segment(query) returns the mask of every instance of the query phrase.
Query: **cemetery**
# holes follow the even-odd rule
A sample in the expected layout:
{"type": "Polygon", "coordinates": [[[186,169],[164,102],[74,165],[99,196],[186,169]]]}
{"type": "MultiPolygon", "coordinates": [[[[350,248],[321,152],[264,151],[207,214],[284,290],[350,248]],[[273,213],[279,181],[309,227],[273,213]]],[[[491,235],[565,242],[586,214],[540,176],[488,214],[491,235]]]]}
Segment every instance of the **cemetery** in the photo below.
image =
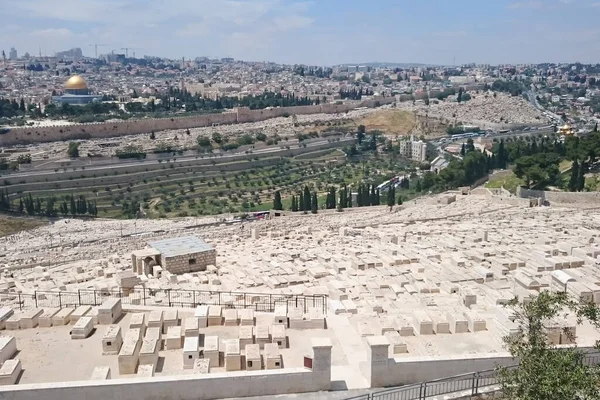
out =
{"type": "MultiPolygon", "coordinates": [[[[596,303],[600,303],[600,214],[589,208],[555,205],[549,207],[480,190],[426,197],[394,209],[374,207],[311,215],[286,216],[247,224],[186,228],[185,221],[138,221],[146,234],[112,239],[107,232],[112,221],[71,222],[59,257],[39,239],[55,229],[51,226],[40,228],[20,246],[16,236],[2,239],[5,266],[1,269],[0,352],[0,398],[10,399],[57,399],[61,396],[142,399],[150,393],[164,399],[175,394],[181,399],[238,397],[331,390],[377,388],[422,382],[514,363],[503,343],[503,338],[518,333],[514,315],[504,305],[516,296],[523,301],[543,291],[562,292],[596,303]],[[170,249],[187,264],[197,253],[199,243],[214,252],[214,258],[198,271],[170,269],[163,259],[170,249]],[[34,245],[48,251],[43,260],[34,245]],[[79,240],[85,229],[87,241],[79,240]]],[[[574,315],[566,315],[549,327],[549,341],[558,346],[592,347],[600,335],[591,325],[578,325],[574,315]]]]}

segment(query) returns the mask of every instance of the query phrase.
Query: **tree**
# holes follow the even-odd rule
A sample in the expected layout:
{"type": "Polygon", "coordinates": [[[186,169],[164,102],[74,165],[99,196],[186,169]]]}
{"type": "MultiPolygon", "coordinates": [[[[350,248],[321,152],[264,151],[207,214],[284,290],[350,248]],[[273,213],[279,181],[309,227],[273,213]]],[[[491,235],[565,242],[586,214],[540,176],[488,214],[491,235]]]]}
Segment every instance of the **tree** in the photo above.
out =
{"type": "Polygon", "coordinates": [[[306,214],[310,209],[311,211],[311,203],[312,205],[311,199],[311,195],[308,186],[306,186],[305,185],[303,197],[304,196],[303,202],[304,204],[304,208],[303,210],[306,214]]]}
{"type": "Polygon", "coordinates": [[[374,183],[371,187],[371,189],[368,205],[372,206],[377,205],[376,189],[374,183]]]}
{"type": "Polygon", "coordinates": [[[339,200],[337,203],[337,208],[336,208],[338,212],[342,212],[345,206],[345,202],[347,201],[347,197],[344,192],[344,188],[339,191],[339,200]]]}
{"type": "Polygon", "coordinates": [[[313,214],[317,214],[318,212],[318,201],[316,192],[315,191],[312,195],[311,208],[311,213],[313,214]]]}
{"type": "Polygon", "coordinates": [[[464,142],[461,147],[460,154],[462,156],[464,156],[466,153],[466,147],[464,142]]]}
{"type": "Polygon", "coordinates": [[[75,200],[72,194],[70,197],[70,213],[73,217],[74,216],[77,214],[77,208],[75,200]]]}
{"type": "Polygon", "coordinates": [[[281,196],[279,191],[276,191],[274,195],[273,205],[273,209],[276,210],[283,210],[283,204],[282,206],[281,196]]]}
{"type": "Polygon", "coordinates": [[[214,132],[212,135],[212,140],[216,143],[220,145],[223,143],[223,138],[221,134],[217,132],[214,132]]]}
{"type": "Polygon", "coordinates": [[[70,142],[68,146],[67,152],[68,156],[72,158],[76,158],[79,157],[79,150],[78,150],[80,143],[76,142],[70,142]]]}
{"type": "Polygon", "coordinates": [[[21,214],[22,214],[24,210],[24,205],[23,200],[21,197],[19,200],[18,212],[21,214]]]}
{"type": "Polygon", "coordinates": [[[598,124],[596,121],[593,131],[594,133],[598,132],[598,124]]]}
{"type": "MultiPolygon", "coordinates": [[[[516,318],[517,332],[503,339],[512,357],[519,360],[519,365],[513,368],[499,367],[499,377],[503,398],[509,400],[556,400],[597,399],[600,395],[599,367],[594,364],[589,366],[585,361],[585,352],[576,347],[558,348],[549,341],[549,328],[555,325],[555,321],[563,319],[567,313],[576,318],[578,326],[584,322],[589,322],[598,329],[598,320],[600,313],[598,306],[590,302],[576,300],[563,292],[554,293],[547,291],[542,291],[536,296],[520,303],[516,297],[508,305],[512,310],[511,314],[516,318]]],[[[570,331],[566,328],[561,334],[574,339],[570,331]]]]}
{"type": "Polygon", "coordinates": [[[583,162],[582,162],[579,169],[577,179],[577,191],[583,191],[585,187],[585,174],[587,171],[587,164],[583,162]]]}
{"type": "Polygon", "coordinates": [[[461,87],[460,86],[459,91],[457,97],[457,102],[460,104],[462,101],[463,92],[463,88],[461,87]]]}
{"type": "Polygon", "coordinates": [[[570,178],[568,186],[569,191],[573,192],[577,191],[578,184],[579,169],[579,165],[577,160],[574,160],[572,164],[570,178]]]}
{"type": "Polygon", "coordinates": [[[468,138],[466,144],[465,150],[466,148],[466,152],[470,152],[475,151],[474,143],[472,138],[468,138]]]}
{"type": "Polygon", "coordinates": [[[395,188],[393,183],[392,182],[387,192],[387,204],[390,208],[390,211],[393,206],[394,206],[395,202],[395,188]]]}
{"type": "Polygon", "coordinates": [[[357,138],[358,144],[362,144],[363,141],[365,137],[365,132],[366,130],[364,125],[359,125],[357,131],[357,138]]]}
{"type": "Polygon", "coordinates": [[[292,195],[291,202],[290,210],[293,212],[299,211],[298,210],[298,206],[296,198],[294,195],[292,195]]]}
{"type": "Polygon", "coordinates": [[[403,204],[403,200],[401,195],[399,195],[397,200],[397,204],[400,205],[402,205],[403,204]]]}
{"type": "Polygon", "coordinates": [[[154,132],[151,132],[150,137],[148,137],[152,140],[154,140],[156,137],[154,132]]]}

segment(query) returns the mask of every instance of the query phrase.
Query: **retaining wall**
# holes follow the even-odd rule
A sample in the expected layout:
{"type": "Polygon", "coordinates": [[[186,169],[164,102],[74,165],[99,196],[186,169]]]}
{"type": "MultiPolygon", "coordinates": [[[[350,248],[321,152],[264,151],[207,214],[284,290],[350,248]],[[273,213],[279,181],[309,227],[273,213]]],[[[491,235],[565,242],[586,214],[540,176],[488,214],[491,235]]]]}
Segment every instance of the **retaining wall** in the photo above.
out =
{"type": "Polygon", "coordinates": [[[568,204],[575,205],[596,205],[600,206],[600,192],[560,192],[533,190],[520,187],[517,190],[517,196],[523,198],[537,198],[550,203],[568,204]]]}
{"type": "Polygon", "coordinates": [[[148,133],[169,130],[194,128],[225,124],[230,124],[261,121],[287,115],[301,115],[321,113],[343,113],[359,107],[374,107],[378,104],[383,105],[396,101],[395,97],[366,100],[362,102],[358,102],[339,104],[326,104],[306,106],[285,107],[257,110],[242,107],[230,112],[207,114],[196,116],[153,119],[144,119],[110,122],[67,125],[66,126],[24,127],[11,128],[9,132],[0,135],[0,146],[81,139],[102,138],[148,133]]]}

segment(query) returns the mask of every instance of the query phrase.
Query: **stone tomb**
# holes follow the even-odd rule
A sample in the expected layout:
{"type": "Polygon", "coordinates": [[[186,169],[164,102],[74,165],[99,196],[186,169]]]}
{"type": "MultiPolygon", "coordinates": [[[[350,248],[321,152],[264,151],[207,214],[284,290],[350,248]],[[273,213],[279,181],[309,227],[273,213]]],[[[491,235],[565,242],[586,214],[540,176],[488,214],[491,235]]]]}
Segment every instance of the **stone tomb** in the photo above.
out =
{"type": "Polygon", "coordinates": [[[98,324],[103,325],[111,325],[120,318],[123,312],[122,307],[121,299],[116,298],[107,299],[103,304],[98,307],[98,324]]]}
{"type": "Polygon", "coordinates": [[[110,380],[111,378],[111,371],[110,367],[106,366],[97,366],[99,367],[95,367],[90,378],[90,380],[110,380]]]}
{"type": "Polygon", "coordinates": [[[10,307],[2,306],[4,307],[0,307],[0,330],[6,329],[5,328],[5,321],[9,318],[14,314],[14,312],[10,307]]]}
{"type": "Polygon", "coordinates": [[[169,309],[165,311],[164,310],[163,319],[163,331],[161,331],[165,334],[167,333],[168,327],[174,326],[178,326],[179,324],[179,320],[178,311],[175,309],[169,309]]]}
{"type": "Polygon", "coordinates": [[[223,312],[224,321],[224,325],[227,326],[237,326],[238,324],[238,313],[236,309],[225,309],[223,312]]]}
{"type": "Polygon", "coordinates": [[[13,336],[2,335],[0,338],[0,364],[11,358],[16,354],[17,350],[16,342],[16,338],[13,336]]]}
{"type": "Polygon", "coordinates": [[[238,313],[239,318],[241,327],[242,326],[253,326],[255,323],[254,310],[250,309],[240,309],[238,313]]]}
{"type": "Polygon", "coordinates": [[[184,336],[187,337],[194,337],[199,335],[199,327],[198,318],[194,317],[188,317],[183,320],[184,324],[184,336]]]}
{"type": "Polygon", "coordinates": [[[153,373],[158,362],[159,354],[159,341],[155,339],[147,339],[145,338],[142,342],[140,349],[139,358],[139,365],[152,365],[153,373]]]}
{"type": "Polygon", "coordinates": [[[146,324],[146,314],[144,313],[133,313],[131,316],[129,324],[129,328],[132,329],[140,329],[140,330],[143,336],[145,334],[146,324]]]}
{"type": "Polygon", "coordinates": [[[454,334],[461,333],[469,333],[468,322],[464,316],[464,314],[457,310],[453,310],[446,313],[447,320],[450,328],[450,332],[454,334]]]}
{"type": "Polygon", "coordinates": [[[208,325],[208,306],[204,305],[201,305],[196,307],[194,315],[198,320],[199,329],[200,328],[206,328],[208,325]]]}
{"type": "Polygon", "coordinates": [[[258,325],[254,327],[254,333],[255,343],[259,345],[262,350],[266,344],[271,343],[269,332],[269,326],[265,325],[258,325]]]}
{"type": "Polygon", "coordinates": [[[288,313],[287,306],[285,305],[276,305],[274,311],[274,319],[273,323],[276,324],[282,324],[286,326],[287,328],[288,324],[288,313]]]}
{"type": "Polygon", "coordinates": [[[279,349],[278,345],[274,343],[266,343],[264,349],[265,369],[278,369],[282,368],[282,360],[279,349]]]}
{"type": "Polygon", "coordinates": [[[67,325],[70,321],[70,317],[74,310],[73,308],[63,308],[57,313],[52,317],[52,326],[56,326],[67,325]]]}
{"type": "Polygon", "coordinates": [[[158,341],[159,345],[159,349],[162,349],[162,332],[161,328],[157,327],[148,327],[144,336],[144,339],[153,339],[158,341]]]}
{"type": "Polygon", "coordinates": [[[70,323],[73,324],[77,323],[78,320],[82,317],[86,316],[91,310],[91,306],[87,305],[84,305],[77,307],[70,316],[70,323]]]}
{"type": "MultiPolygon", "coordinates": [[[[196,360],[200,357],[199,350],[199,337],[197,336],[195,337],[186,337],[184,341],[183,354],[183,369],[193,369],[196,360]]],[[[217,367],[218,365],[218,357],[217,359],[217,367]]],[[[217,352],[217,358],[218,356],[218,350],[217,352]]]]}
{"type": "Polygon", "coordinates": [[[163,320],[163,311],[161,310],[153,310],[155,311],[151,311],[148,317],[147,324],[147,328],[153,328],[151,327],[159,328],[162,332],[163,320]]]}
{"type": "Polygon", "coordinates": [[[240,347],[243,351],[244,350],[246,346],[254,343],[253,327],[251,326],[240,326],[239,329],[239,337],[240,347]]]}
{"type": "Polygon", "coordinates": [[[30,329],[38,326],[39,320],[39,316],[43,314],[44,309],[34,309],[23,312],[20,323],[20,329],[30,329]]]}
{"type": "Polygon", "coordinates": [[[413,314],[413,325],[416,332],[420,335],[431,335],[434,333],[433,326],[433,322],[424,310],[416,310],[413,314]]]}
{"type": "Polygon", "coordinates": [[[196,360],[195,359],[193,371],[196,374],[208,374],[210,370],[210,360],[206,359],[200,359],[200,358],[196,360]]]}
{"type": "MultiPolygon", "coordinates": [[[[182,333],[181,326],[172,326],[168,328],[165,343],[165,350],[174,350],[182,348],[182,333]]],[[[198,334],[195,335],[198,336],[198,334]]]]}
{"type": "Polygon", "coordinates": [[[262,370],[262,358],[260,352],[260,346],[257,344],[250,344],[245,346],[245,366],[246,370],[262,370]]]}
{"type": "Polygon", "coordinates": [[[5,328],[8,330],[19,330],[21,325],[21,314],[12,314],[5,322],[5,328]]]}
{"type": "Polygon", "coordinates": [[[241,370],[241,356],[239,339],[230,339],[225,341],[225,349],[224,353],[225,371],[237,371],[241,370]]]}
{"type": "Polygon", "coordinates": [[[120,326],[116,325],[110,325],[103,336],[102,341],[102,355],[118,355],[123,342],[122,332],[120,326]]]}
{"type": "Polygon", "coordinates": [[[133,329],[129,329],[126,333],[123,341],[125,342],[130,341],[141,341],[143,336],[142,337],[142,332],[140,329],[136,328],[131,328],[133,329]]]}
{"type": "Polygon", "coordinates": [[[277,344],[279,348],[283,349],[287,348],[287,342],[286,329],[284,325],[280,324],[275,324],[271,326],[271,342],[277,344]]]}
{"type": "Polygon", "coordinates": [[[12,385],[16,383],[19,376],[22,370],[22,366],[19,359],[10,359],[5,361],[0,368],[0,385],[12,385]]]}
{"type": "Polygon", "coordinates": [[[210,360],[210,366],[211,368],[215,367],[219,367],[220,362],[219,359],[219,340],[218,336],[205,336],[204,345],[204,349],[203,354],[204,358],[210,360]]]}
{"type": "Polygon", "coordinates": [[[407,353],[408,351],[407,345],[400,335],[397,331],[389,331],[384,333],[384,335],[388,340],[390,342],[391,346],[392,355],[399,354],[407,353]]]}
{"type": "Polygon", "coordinates": [[[149,378],[154,377],[154,373],[156,368],[154,364],[139,364],[136,376],[140,378],[149,378]]]}
{"type": "Polygon", "coordinates": [[[82,317],[78,319],[78,320],[72,328],[70,333],[71,339],[76,340],[81,339],[85,339],[90,336],[94,328],[93,321],[91,317],[82,317]]]}
{"type": "Polygon", "coordinates": [[[210,306],[208,310],[208,326],[218,326],[222,325],[222,310],[221,306],[210,306]]]}
{"type": "Polygon", "coordinates": [[[128,374],[135,374],[136,372],[139,360],[139,355],[141,344],[140,340],[131,339],[127,339],[126,335],[126,339],[123,344],[120,351],[118,356],[118,360],[119,374],[123,375],[128,374]]]}
{"type": "Polygon", "coordinates": [[[43,313],[38,317],[38,323],[39,327],[52,327],[52,318],[61,310],[58,308],[52,308],[48,309],[45,309],[43,313]]]}

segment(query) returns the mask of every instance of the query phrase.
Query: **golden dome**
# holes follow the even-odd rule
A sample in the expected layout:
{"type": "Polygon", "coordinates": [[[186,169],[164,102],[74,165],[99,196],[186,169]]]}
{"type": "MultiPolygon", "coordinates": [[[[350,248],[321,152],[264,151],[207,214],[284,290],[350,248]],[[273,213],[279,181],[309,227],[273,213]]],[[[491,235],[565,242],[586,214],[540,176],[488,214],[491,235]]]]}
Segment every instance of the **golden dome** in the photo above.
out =
{"type": "Polygon", "coordinates": [[[86,81],[82,77],[78,75],[74,75],[67,80],[65,84],[65,89],[68,90],[79,90],[88,89],[88,87],[86,81]]]}

